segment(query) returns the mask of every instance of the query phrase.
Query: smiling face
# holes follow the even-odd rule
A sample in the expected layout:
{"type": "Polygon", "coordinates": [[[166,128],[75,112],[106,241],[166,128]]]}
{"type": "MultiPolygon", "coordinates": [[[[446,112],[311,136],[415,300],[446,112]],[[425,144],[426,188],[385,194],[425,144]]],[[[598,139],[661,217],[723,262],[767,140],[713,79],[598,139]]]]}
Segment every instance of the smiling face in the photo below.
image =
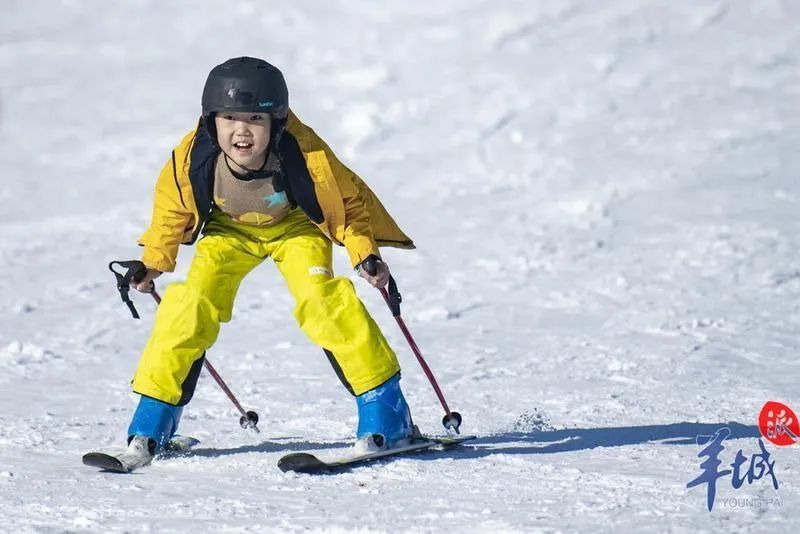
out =
{"type": "Polygon", "coordinates": [[[215,115],[215,122],[218,143],[223,151],[243,172],[260,169],[264,165],[270,140],[271,128],[271,115],[248,112],[222,112],[215,115]]]}

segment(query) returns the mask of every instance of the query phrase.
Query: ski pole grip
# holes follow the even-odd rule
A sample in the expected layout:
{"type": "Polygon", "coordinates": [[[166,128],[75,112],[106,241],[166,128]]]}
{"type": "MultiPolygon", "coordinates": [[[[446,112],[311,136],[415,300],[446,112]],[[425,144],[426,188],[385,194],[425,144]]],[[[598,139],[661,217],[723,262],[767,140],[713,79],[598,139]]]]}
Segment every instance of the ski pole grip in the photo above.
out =
{"type": "Polygon", "coordinates": [[[377,265],[378,261],[382,261],[378,257],[374,255],[370,255],[361,263],[361,267],[371,276],[377,276],[377,265]]]}
{"type": "MultiPolygon", "coordinates": [[[[386,300],[394,317],[400,317],[400,303],[402,302],[402,298],[400,294],[394,277],[390,275],[388,286],[388,291],[386,295],[386,300]]],[[[370,255],[361,263],[361,267],[371,276],[377,275],[378,270],[377,263],[383,260],[374,255],[370,255]]]]}
{"type": "Polygon", "coordinates": [[[130,280],[136,283],[138,283],[146,276],[147,272],[147,267],[140,261],[136,260],[131,262],[131,266],[129,268],[130,280]]]}

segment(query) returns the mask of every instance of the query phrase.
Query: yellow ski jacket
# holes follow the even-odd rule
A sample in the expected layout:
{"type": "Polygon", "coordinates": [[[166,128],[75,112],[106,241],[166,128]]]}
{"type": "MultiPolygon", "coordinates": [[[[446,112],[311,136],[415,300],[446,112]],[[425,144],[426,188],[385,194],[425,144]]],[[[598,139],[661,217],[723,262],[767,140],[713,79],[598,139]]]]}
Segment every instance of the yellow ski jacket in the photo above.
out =
{"type": "MultiPolygon", "coordinates": [[[[372,191],[355,173],[341,163],[324,141],[290,111],[286,128],[278,144],[287,194],[294,204],[303,210],[331,241],[346,248],[353,267],[372,254],[379,255],[378,246],[414,249],[414,244],[398,226],[372,191]]],[[[187,134],[175,149],[157,179],[151,225],[137,242],[144,247],[142,261],[147,267],[164,272],[174,272],[179,245],[194,243],[214,208],[213,197],[214,163],[221,150],[201,121],[196,128],[187,134]]]]}

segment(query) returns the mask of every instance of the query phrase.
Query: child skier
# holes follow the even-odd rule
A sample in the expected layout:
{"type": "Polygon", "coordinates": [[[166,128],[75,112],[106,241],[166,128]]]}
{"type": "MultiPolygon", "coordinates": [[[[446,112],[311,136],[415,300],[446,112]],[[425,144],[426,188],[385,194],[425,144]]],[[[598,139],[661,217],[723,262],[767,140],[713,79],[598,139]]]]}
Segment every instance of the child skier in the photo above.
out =
{"type": "Polygon", "coordinates": [[[186,281],[168,286],[157,312],[154,327],[133,379],[131,388],[142,397],[130,423],[125,461],[132,467],[146,464],[177,430],[183,407],[191,400],[206,350],[216,341],[220,323],[230,321],[235,294],[243,278],[268,256],[275,262],[296,302],[294,316],[307,336],[324,350],[342,383],[355,396],[359,419],[355,437],[362,441],[374,434],[382,434],[387,447],[413,436],[411,417],[399,384],[400,370],[396,356],[346,278],[332,277],[332,242],[345,247],[357,272],[376,288],[385,286],[389,278],[389,267],[380,260],[378,245],[414,248],[412,241],[403,233],[362,180],[338,160],[330,148],[289,110],[288,91],[281,71],[261,59],[242,57],[225,61],[210,72],[202,94],[202,116],[197,125],[172,152],[156,183],[152,223],[140,240],[147,274],[133,286],[146,293],[160,273],[174,271],[179,244],[193,244],[200,236],[186,281]],[[378,268],[373,276],[364,267],[365,260],[378,268]]]}

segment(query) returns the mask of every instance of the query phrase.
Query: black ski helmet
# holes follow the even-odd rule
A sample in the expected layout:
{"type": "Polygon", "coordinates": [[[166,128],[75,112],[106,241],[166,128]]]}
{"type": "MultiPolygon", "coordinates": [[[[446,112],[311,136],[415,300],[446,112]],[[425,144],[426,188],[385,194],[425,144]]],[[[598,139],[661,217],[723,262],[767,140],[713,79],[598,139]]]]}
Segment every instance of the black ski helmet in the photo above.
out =
{"type": "Polygon", "coordinates": [[[212,114],[220,112],[259,112],[271,115],[273,122],[273,137],[276,142],[285,125],[289,110],[288,89],[283,75],[279,69],[263,60],[249,57],[240,57],[230,59],[212,69],[207,77],[202,96],[202,116],[207,128],[216,140],[216,134],[212,114]]]}

